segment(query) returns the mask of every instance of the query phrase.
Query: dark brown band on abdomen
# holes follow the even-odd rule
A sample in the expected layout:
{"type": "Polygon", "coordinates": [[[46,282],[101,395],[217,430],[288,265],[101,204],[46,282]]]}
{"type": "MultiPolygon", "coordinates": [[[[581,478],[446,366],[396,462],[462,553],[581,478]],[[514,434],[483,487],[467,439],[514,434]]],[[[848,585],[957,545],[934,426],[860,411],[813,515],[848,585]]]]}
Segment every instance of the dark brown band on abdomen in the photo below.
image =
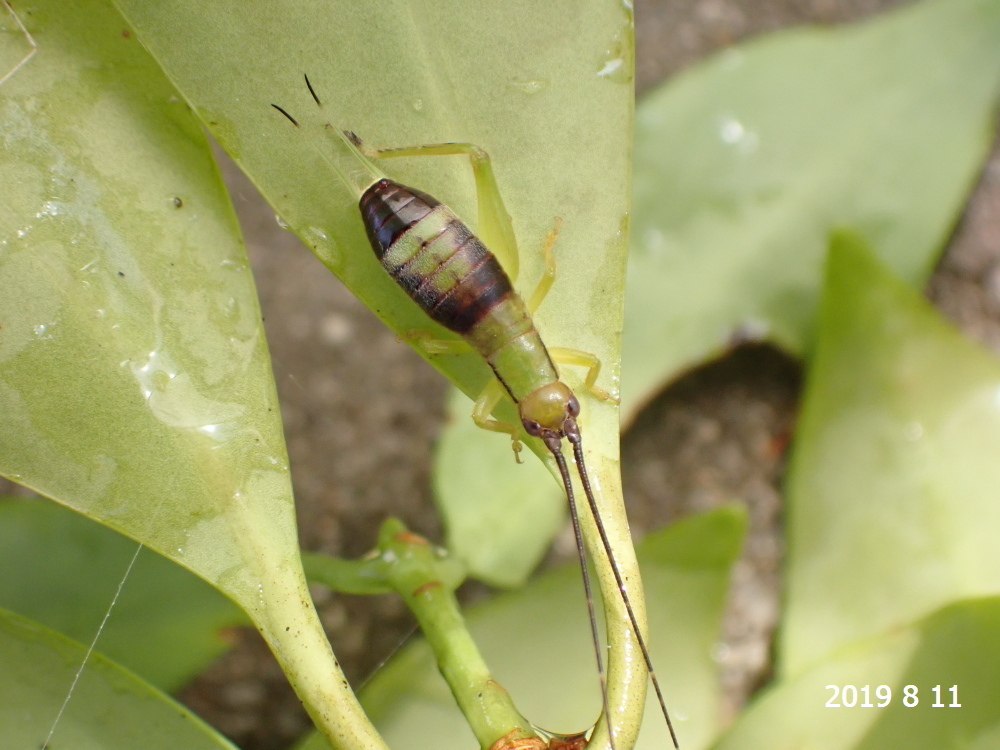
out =
{"type": "MultiPolygon", "coordinates": [[[[490,314],[496,305],[514,292],[511,282],[495,257],[449,209],[452,219],[439,233],[424,240],[418,250],[402,265],[386,269],[413,300],[434,320],[450,330],[464,335],[490,314]]],[[[371,186],[361,197],[359,204],[369,240],[381,262],[394,243],[416,224],[429,215],[440,203],[431,196],[384,178],[371,186]]]]}
{"type": "Polygon", "coordinates": [[[404,186],[387,179],[382,179],[370,186],[360,198],[359,205],[369,240],[377,256],[380,260],[391,245],[416,222],[425,217],[440,203],[430,195],[404,186]]]}
{"type": "Polygon", "coordinates": [[[433,308],[427,310],[430,317],[456,333],[465,334],[488,315],[505,297],[513,293],[513,289],[507,276],[494,256],[490,253],[487,258],[470,272],[448,293],[438,299],[433,308]]]}

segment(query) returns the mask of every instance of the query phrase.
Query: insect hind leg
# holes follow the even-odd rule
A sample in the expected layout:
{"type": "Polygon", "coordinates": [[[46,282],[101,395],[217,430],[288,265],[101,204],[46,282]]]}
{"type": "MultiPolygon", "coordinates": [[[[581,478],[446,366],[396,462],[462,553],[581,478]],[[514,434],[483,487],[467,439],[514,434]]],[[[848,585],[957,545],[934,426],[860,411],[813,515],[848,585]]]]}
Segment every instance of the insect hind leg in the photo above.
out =
{"type": "MultiPolygon", "coordinates": [[[[519,269],[519,256],[511,218],[504,204],[488,152],[473,144],[455,142],[383,149],[375,149],[365,145],[357,135],[347,132],[347,136],[361,152],[370,158],[379,159],[405,157],[464,155],[469,158],[476,185],[479,226],[477,230],[485,244],[498,258],[511,280],[516,280],[519,269]]],[[[527,299],[526,304],[529,314],[534,314],[553,285],[556,274],[556,264],[553,250],[562,222],[557,216],[553,227],[547,234],[541,250],[545,263],[545,269],[533,292],[527,299]]]]}
{"type": "Polygon", "coordinates": [[[462,142],[441,143],[382,149],[373,149],[352,133],[346,134],[364,155],[374,159],[433,156],[466,156],[469,160],[476,187],[478,219],[477,233],[486,245],[497,257],[508,276],[514,281],[518,274],[518,251],[511,218],[502,198],[488,152],[473,144],[462,142]]]}

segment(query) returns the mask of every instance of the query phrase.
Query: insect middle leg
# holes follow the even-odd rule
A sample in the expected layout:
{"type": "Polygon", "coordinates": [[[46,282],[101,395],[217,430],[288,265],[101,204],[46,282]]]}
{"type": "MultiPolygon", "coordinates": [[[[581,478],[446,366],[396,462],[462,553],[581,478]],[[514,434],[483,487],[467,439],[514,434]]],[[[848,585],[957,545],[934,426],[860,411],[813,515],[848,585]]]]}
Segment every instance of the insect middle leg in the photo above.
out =
{"type": "Polygon", "coordinates": [[[556,265],[554,251],[554,247],[562,221],[557,216],[554,227],[549,231],[543,243],[541,251],[545,262],[545,268],[539,281],[526,303],[529,314],[533,315],[549,292],[555,280],[556,272],[556,265]]]}
{"type": "MultiPolygon", "coordinates": [[[[586,367],[587,371],[585,378],[584,385],[593,395],[602,400],[618,403],[619,399],[596,385],[601,366],[600,360],[596,355],[580,350],[561,347],[549,347],[548,351],[553,360],[558,363],[586,367]]],[[[534,314],[544,299],[554,282],[556,274],[556,262],[553,248],[561,225],[561,219],[557,219],[555,225],[548,233],[542,247],[542,252],[545,262],[545,269],[535,289],[526,304],[530,314],[534,314]]]]}

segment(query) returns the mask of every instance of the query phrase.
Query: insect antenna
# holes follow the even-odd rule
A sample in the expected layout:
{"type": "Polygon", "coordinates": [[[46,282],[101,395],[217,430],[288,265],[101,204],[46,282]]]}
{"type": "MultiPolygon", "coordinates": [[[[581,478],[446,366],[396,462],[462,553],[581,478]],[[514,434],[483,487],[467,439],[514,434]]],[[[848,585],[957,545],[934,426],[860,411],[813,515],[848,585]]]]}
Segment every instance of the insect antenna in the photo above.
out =
{"type": "Polygon", "coordinates": [[[618,587],[647,669],[654,688],[675,749],[679,750],[679,744],[645,641],[642,635],[608,538],[602,523],[586,469],[585,464],[580,433],[574,422],[570,422],[565,428],[567,438],[573,446],[574,458],[590,509],[618,587]]]}
{"type": "Polygon", "coordinates": [[[307,87],[312,97],[318,106],[322,107],[323,106],[312,85],[308,78],[307,74],[303,74],[307,87]]]}
{"type": "Polygon", "coordinates": [[[582,577],[596,657],[602,701],[602,706],[608,725],[610,750],[615,750],[613,721],[610,712],[607,698],[606,681],[592,591],[586,558],[583,536],[575,503],[570,474],[561,447],[561,438],[555,436],[542,438],[555,458],[564,484],[568,500],[582,577]]]}
{"type": "MultiPolygon", "coordinates": [[[[332,139],[322,148],[311,135],[308,142],[317,152],[323,161],[327,163],[356,197],[360,197],[370,186],[385,176],[361,151],[348,135],[327,123],[323,131],[333,135],[332,139]]],[[[295,126],[300,127],[300,122],[282,107],[272,102],[272,107],[279,112],[295,126]]],[[[307,75],[304,75],[306,85],[315,103],[322,109],[323,106],[307,75]]]]}
{"type": "Polygon", "coordinates": [[[298,121],[293,117],[285,110],[277,104],[272,103],[271,106],[278,111],[288,119],[294,126],[299,127],[298,121]]]}

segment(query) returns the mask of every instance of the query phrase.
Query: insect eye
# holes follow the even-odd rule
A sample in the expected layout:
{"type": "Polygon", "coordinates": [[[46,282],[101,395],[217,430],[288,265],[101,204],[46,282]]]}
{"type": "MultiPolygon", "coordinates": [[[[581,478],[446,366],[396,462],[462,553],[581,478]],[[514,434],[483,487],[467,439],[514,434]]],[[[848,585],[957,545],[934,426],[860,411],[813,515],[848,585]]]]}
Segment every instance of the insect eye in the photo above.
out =
{"type": "Polygon", "coordinates": [[[580,413],[580,405],[578,401],[575,396],[571,396],[567,403],[567,410],[568,414],[572,417],[577,417],[580,413]]]}
{"type": "Polygon", "coordinates": [[[521,421],[528,434],[535,437],[540,436],[543,427],[537,422],[525,419],[521,421]]]}

